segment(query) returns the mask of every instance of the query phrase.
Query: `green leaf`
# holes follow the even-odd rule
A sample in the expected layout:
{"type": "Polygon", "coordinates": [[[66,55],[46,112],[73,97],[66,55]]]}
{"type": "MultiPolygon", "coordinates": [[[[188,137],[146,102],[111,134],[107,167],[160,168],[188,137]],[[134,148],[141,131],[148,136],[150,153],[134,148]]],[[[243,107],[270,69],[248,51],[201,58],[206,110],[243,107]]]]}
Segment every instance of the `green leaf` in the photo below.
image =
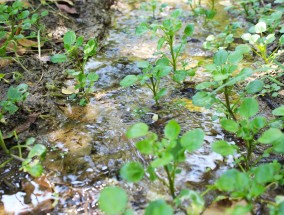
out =
{"type": "Polygon", "coordinates": [[[57,54],[51,57],[51,62],[54,63],[61,63],[66,61],[67,59],[66,55],[64,54],[57,54]]]}
{"type": "Polygon", "coordinates": [[[264,132],[258,140],[260,143],[265,144],[270,144],[274,142],[276,140],[282,136],[282,134],[281,130],[280,130],[276,128],[269,128],[268,130],[264,132]]]}
{"type": "Polygon", "coordinates": [[[78,48],[83,45],[84,39],[84,38],[85,37],[81,36],[77,38],[76,41],[75,46],[78,48]]]}
{"type": "Polygon", "coordinates": [[[31,137],[29,138],[25,141],[26,146],[27,145],[31,145],[35,143],[36,139],[33,137],[31,137]]]}
{"type": "Polygon", "coordinates": [[[209,87],[214,86],[214,83],[212,82],[203,82],[199,84],[196,86],[197,91],[198,90],[201,90],[211,88],[209,87]]]}
{"type": "Polygon", "coordinates": [[[97,43],[94,39],[90,39],[84,47],[84,59],[88,59],[88,57],[91,57],[96,54],[97,48],[97,43]]]}
{"type": "Polygon", "coordinates": [[[284,116],[284,105],[281,106],[273,110],[272,113],[274,116],[284,116]]]}
{"type": "Polygon", "coordinates": [[[255,174],[254,180],[255,179],[257,183],[262,184],[269,183],[267,182],[272,182],[274,178],[274,169],[273,165],[269,164],[263,164],[253,169],[253,173],[255,174]]]}
{"type": "Polygon", "coordinates": [[[74,31],[68,31],[64,36],[63,38],[64,46],[67,50],[68,49],[76,42],[76,35],[74,31]]]}
{"type": "Polygon", "coordinates": [[[240,62],[243,58],[243,53],[240,51],[235,51],[231,53],[230,53],[228,57],[228,62],[232,64],[236,64],[240,62]]]}
{"type": "Polygon", "coordinates": [[[266,119],[267,118],[263,117],[260,116],[255,118],[250,122],[250,126],[252,129],[256,129],[256,131],[257,131],[265,127],[266,125],[266,119]]]}
{"type": "Polygon", "coordinates": [[[238,131],[239,127],[238,123],[237,123],[233,120],[227,119],[223,119],[220,121],[223,128],[227,131],[234,133],[238,131]]]}
{"type": "Polygon", "coordinates": [[[160,158],[158,158],[151,162],[151,166],[154,168],[162,167],[163,166],[167,165],[172,161],[173,161],[174,158],[172,154],[168,152],[166,152],[162,154],[160,158]]]}
{"type": "Polygon", "coordinates": [[[206,92],[199,92],[195,94],[192,99],[194,105],[202,107],[209,108],[213,105],[214,101],[214,99],[212,97],[210,93],[206,92]]]}
{"type": "Polygon", "coordinates": [[[120,85],[124,87],[128,87],[134,84],[138,81],[138,77],[135,75],[129,75],[125,77],[120,83],[120,85]]]}
{"type": "Polygon", "coordinates": [[[40,144],[37,144],[33,146],[28,155],[28,158],[38,157],[43,158],[45,156],[46,152],[46,148],[45,146],[40,144]]]}
{"type": "Polygon", "coordinates": [[[279,138],[273,141],[273,146],[272,148],[275,153],[277,153],[284,154],[284,135],[282,132],[282,135],[278,137],[279,138]]]}
{"type": "Polygon", "coordinates": [[[239,112],[241,116],[248,119],[249,118],[253,116],[258,112],[259,108],[259,106],[257,100],[253,98],[245,98],[241,105],[240,104],[239,112]]]}
{"type": "Polygon", "coordinates": [[[236,150],[234,145],[230,144],[223,140],[221,140],[214,142],[212,145],[212,150],[217,153],[222,155],[223,156],[233,155],[234,154],[236,150]]]}
{"type": "Polygon", "coordinates": [[[146,139],[141,141],[140,141],[136,143],[136,147],[141,153],[146,154],[152,154],[153,150],[152,144],[153,146],[153,141],[146,139]]]}
{"type": "Polygon", "coordinates": [[[160,50],[163,46],[164,42],[166,41],[164,37],[161,37],[158,41],[157,50],[160,50]]]}
{"type": "Polygon", "coordinates": [[[146,23],[142,23],[141,25],[136,28],[135,32],[137,35],[141,35],[145,33],[149,30],[148,25],[146,23]]]}
{"type": "Polygon", "coordinates": [[[137,182],[141,180],[143,178],[144,174],[144,170],[143,165],[137,162],[130,162],[126,164],[121,168],[120,173],[121,177],[129,182],[137,182]]]}
{"type": "Polygon", "coordinates": [[[220,66],[226,63],[227,61],[228,56],[228,52],[224,50],[219,50],[214,56],[213,63],[219,66],[220,66]]]}
{"type": "Polygon", "coordinates": [[[24,170],[25,171],[26,171],[31,175],[34,177],[39,177],[41,176],[43,172],[43,168],[41,164],[40,164],[38,160],[31,161],[30,159],[26,159],[23,163],[22,165],[24,170]]]}
{"type": "Polygon", "coordinates": [[[114,187],[107,187],[102,190],[100,194],[98,202],[99,202],[99,208],[107,215],[116,215],[122,213],[125,209],[127,205],[128,199],[126,192],[122,189],[118,187],[112,186],[114,187]]]}
{"type": "Polygon", "coordinates": [[[148,61],[140,61],[138,62],[137,63],[137,67],[142,68],[148,68],[150,64],[148,61]]]}
{"type": "Polygon", "coordinates": [[[258,33],[262,33],[266,31],[267,27],[266,28],[266,23],[264,22],[260,22],[256,24],[255,27],[255,32],[258,33]]]}
{"type": "Polygon", "coordinates": [[[164,97],[167,93],[167,89],[165,88],[163,88],[160,90],[159,91],[155,97],[155,99],[159,100],[160,98],[164,97]]]}
{"type": "Polygon", "coordinates": [[[279,39],[279,43],[281,46],[284,45],[284,33],[279,39]]]}
{"type": "Polygon", "coordinates": [[[247,53],[249,53],[251,51],[251,47],[249,45],[245,44],[241,44],[237,46],[235,50],[240,52],[244,54],[247,53]]]}
{"type": "Polygon", "coordinates": [[[147,207],[145,211],[145,215],[174,215],[172,207],[167,204],[166,203],[164,200],[158,200],[151,202],[147,207]]]}
{"type": "Polygon", "coordinates": [[[169,139],[170,140],[176,140],[178,137],[181,129],[179,124],[174,120],[170,120],[172,121],[169,121],[165,127],[164,131],[165,137],[169,139]]]}
{"type": "Polygon", "coordinates": [[[97,74],[94,72],[90,72],[89,74],[88,72],[87,79],[88,80],[92,82],[94,82],[98,80],[99,78],[98,74],[97,74]]]}
{"type": "Polygon", "coordinates": [[[251,82],[246,86],[246,91],[251,94],[257,93],[261,91],[263,89],[264,85],[265,85],[263,81],[259,80],[255,80],[251,82]]]}
{"type": "Polygon", "coordinates": [[[192,152],[200,148],[204,140],[204,133],[201,128],[200,130],[199,128],[191,131],[186,132],[181,138],[181,144],[188,152],[192,152]]]}
{"type": "Polygon", "coordinates": [[[137,123],[135,124],[127,130],[126,135],[129,138],[135,138],[145,136],[148,132],[149,126],[144,123],[137,123]]]}
{"type": "Polygon", "coordinates": [[[189,24],[185,27],[184,34],[186,36],[191,36],[193,34],[194,30],[194,24],[189,24]]]}

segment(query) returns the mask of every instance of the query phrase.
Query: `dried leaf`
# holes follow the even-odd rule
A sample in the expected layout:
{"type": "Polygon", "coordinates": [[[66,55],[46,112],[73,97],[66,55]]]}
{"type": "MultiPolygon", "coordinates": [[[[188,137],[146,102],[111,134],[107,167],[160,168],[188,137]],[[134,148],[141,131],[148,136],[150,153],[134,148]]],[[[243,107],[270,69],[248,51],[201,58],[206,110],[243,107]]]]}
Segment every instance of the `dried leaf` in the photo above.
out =
{"type": "Polygon", "coordinates": [[[67,6],[68,5],[62,4],[56,4],[59,9],[66,12],[70,14],[78,14],[75,8],[67,6]]]}
{"type": "Polygon", "coordinates": [[[62,88],[62,93],[66,95],[76,94],[80,91],[77,89],[75,89],[75,86],[69,86],[66,88],[62,88]]]}
{"type": "Polygon", "coordinates": [[[0,68],[3,68],[10,64],[12,61],[8,59],[5,59],[1,58],[0,61],[0,68]]]}
{"type": "MultiPolygon", "coordinates": [[[[20,39],[17,40],[20,45],[24,47],[38,47],[38,42],[36,41],[34,41],[24,38],[20,39]]],[[[43,41],[40,46],[42,47],[44,45],[43,41]]]]}

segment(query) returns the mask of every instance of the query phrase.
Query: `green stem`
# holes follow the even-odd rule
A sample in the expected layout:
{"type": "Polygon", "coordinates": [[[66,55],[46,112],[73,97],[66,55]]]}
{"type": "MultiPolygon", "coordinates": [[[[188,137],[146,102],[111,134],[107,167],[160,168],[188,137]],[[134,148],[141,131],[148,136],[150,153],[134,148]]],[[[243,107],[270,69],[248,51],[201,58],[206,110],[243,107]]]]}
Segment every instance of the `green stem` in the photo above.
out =
{"type": "Polygon", "coordinates": [[[164,166],[164,168],[167,174],[169,185],[170,192],[173,199],[177,198],[176,197],[175,194],[174,183],[174,179],[172,179],[168,166],[166,166],[168,165],[164,166]]]}
{"type": "Polygon", "coordinates": [[[176,61],[176,60],[173,47],[174,43],[173,45],[174,40],[174,36],[172,34],[169,38],[169,43],[171,56],[172,58],[173,71],[175,74],[176,70],[176,66],[177,68],[176,61]]]}
{"type": "Polygon", "coordinates": [[[159,103],[157,97],[157,91],[155,81],[153,77],[150,77],[150,79],[152,86],[152,90],[154,97],[155,102],[158,107],[159,103]]]}
{"type": "Polygon", "coordinates": [[[248,171],[250,164],[251,157],[252,151],[252,144],[250,140],[246,140],[245,142],[246,142],[247,151],[246,162],[246,168],[248,171]]]}
{"type": "Polygon", "coordinates": [[[10,152],[6,146],[6,144],[5,144],[1,130],[0,131],[0,145],[2,149],[3,149],[6,154],[10,155],[10,152]]]}
{"type": "Polygon", "coordinates": [[[225,99],[226,103],[226,107],[231,117],[236,121],[236,118],[230,106],[229,95],[229,88],[230,87],[226,86],[224,88],[225,99]]]}

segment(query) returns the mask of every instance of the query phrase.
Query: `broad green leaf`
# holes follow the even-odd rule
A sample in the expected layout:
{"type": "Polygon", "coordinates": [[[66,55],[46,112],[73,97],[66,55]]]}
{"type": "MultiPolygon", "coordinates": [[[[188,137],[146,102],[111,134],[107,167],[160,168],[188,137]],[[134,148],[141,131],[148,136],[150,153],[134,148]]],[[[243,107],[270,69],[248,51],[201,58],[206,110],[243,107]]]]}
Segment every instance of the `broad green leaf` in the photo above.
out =
{"type": "Polygon", "coordinates": [[[255,174],[254,180],[255,179],[257,183],[262,184],[269,183],[267,182],[272,182],[274,178],[274,170],[273,165],[269,164],[263,164],[253,169],[253,173],[255,174]]]}
{"type": "Polygon", "coordinates": [[[259,80],[255,80],[251,82],[246,86],[246,91],[251,94],[257,93],[261,91],[263,89],[264,85],[265,85],[263,81],[259,80]]]}
{"type": "Polygon", "coordinates": [[[132,86],[134,84],[138,81],[138,77],[135,75],[129,75],[125,77],[120,83],[121,86],[126,87],[132,86]]]}
{"type": "Polygon", "coordinates": [[[150,165],[154,168],[162,167],[163,166],[167,165],[171,162],[172,162],[174,158],[172,154],[168,152],[164,152],[166,153],[163,153],[161,157],[156,159],[153,161],[152,161],[150,165]]]}
{"type": "Polygon", "coordinates": [[[256,131],[257,131],[265,127],[266,125],[266,118],[264,117],[258,116],[260,117],[256,117],[250,122],[250,126],[252,129],[256,129],[256,131]]]}
{"type": "Polygon", "coordinates": [[[159,100],[160,99],[166,95],[167,93],[167,89],[165,88],[163,88],[160,90],[159,91],[155,97],[155,99],[159,100]]]}
{"type": "Polygon", "coordinates": [[[39,157],[44,158],[44,157],[46,153],[46,148],[45,146],[40,144],[35,144],[37,145],[33,146],[28,155],[28,158],[39,157]]]}
{"type": "Polygon", "coordinates": [[[222,126],[226,131],[233,132],[233,133],[237,132],[239,127],[238,123],[233,120],[227,119],[223,119],[220,121],[222,126]]]}
{"type": "Polygon", "coordinates": [[[174,215],[172,207],[167,204],[164,200],[157,200],[152,202],[147,206],[147,207],[145,211],[145,215],[174,215]]]}
{"type": "Polygon", "coordinates": [[[75,44],[77,48],[78,46],[78,48],[83,45],[84,39],[84,38],[85,37],[81,36],[76,39],[76,43],[75,44]]]}
{"type": "Polygon", "coordinates": [[[185,27],[184,34],[187,36],[191,36],[193,34],[194,30],[194,24],[189,24],[185,27]]]}
{"type": "Polygon", "coordinates": [[[265,144],[270,144],[274,142],[276,140],[282,136],[282,134],[281,130],[280,130],[276,128],[269,128],[268,130],[264,132],[258,140],[260,143],[265,144]]]}
{"type": "Polygon", "coordinates": [[[90,57],[96,54],[97,48],[97,43],[94,39],[90,39],[84,47],[84,59],[88,59],[88,57],[90,57]]]}
{"type": "Polygon", "coordinates": [[[126,164],[121,168],[120,173],[121,177],[129,182],[137,182],[141,180],[143,178],[144,174],[144,170],[143,165],[137,162],[130,162],[126,164]]]}
{"type": "Polygon", "coordinates": [[[39,177],[41,176],[43,172],[43,168],[41,164],[40,164],[38,160],[33,160],[33,161],[29,159],[26,159],[23,163],[22,165],[24,170],[25,171],[27,172],[34,177],[39,177]],[[26,162],[27,160],[27,164],[26,162]]]}
{"type": "Polygon", "coordinates": [[[127,130],[126,135],[129,138],[135,138],[145,136],[148,132],[149,126],[144,123],[137,123],[135,124],[127,130]]]}
{"type": "Polygon", "coordinates": [[[182,136],[180,141],[182,146],[189,152],[192,152],[200,148],[204,140],[204,133],[201,128],[200,130],[199,128],[191,131],[186,132],[183,136],[182,136]]]}
{"type": "Polygon", "coordinates": [[[99,78],[98,74],[97,74],[94,72],[90,72],[89,74],[88,72],[87,79],[88,80],[92,82],[94,82],[98,80],[99,78]]]}
{"type": "Polygon", "coordinates": [[[279,43],[282,47],[284,44],[284,33],[279,39],[279,43]]]}
{"type": "Polygon", "coordinates": [[[259,108],[259,106],[257,100],[253,98],[245,98],[241,105],[240,104],[239,112],[241,116],[248,119],[249,118],[253,116],[258,112],[259,108]]]}
{"type": "Polygon", "coordinates": [[[267,45],[273,42],[276,38],[274,34],[268,34],[270,35],[266,36],[265,40],[265,44],[267,45]]]}
{"type": "Polygon", "coordinates": [[[158,41],[157,50],[160,50],[163,46],[165,41],[166,41],[164,37],[161,37],[158,41]]]}
{"type": "Polygon", "coordinates": [[[214,101],[214,98],[212,98],[211,94],[207,92],[199,92],[195,94],[192,98],[193,103],[194,105],[202,107],[209,108],[213,105],[214,101]]]}
{"type": "Polygon", "coordinates": [[[209,87],[214,86],[214,82],[203,82],[201,83],[196,86],[197,91],[198,90],[201,90],[211,88],[209,87]]]}
{"type": "Polygon", "coordinates": [[[251,47],[249,45],[243,44],[241,44],[237,46],[235,50],[240,52],[244,54],[249,53],[251,51],[251,47]]]}
{"type": "Polygon", "coordinates": [[[99,202],[99,208],[107,215],[114,215],[121,214],[125,209],[127,205],[128,200],[127,193],[122,189],[118,187],[112,186],[114,187],[107,187],[102,190],[100,194],[98,202],[99,202]]]}
{"type": "Polygon", "coordinates": [[[284,154],[284,135],[282,132],[282,135],[278,137],[279,138],[273,141],[273,146],[272,148],[275,153],[277,153],[284,154]]]}
{"type": "Polygon", "coordinates": [[[240,62],[243,58],[243,53],[240,51],[235,51],[231,53],[230,53],[228,57],[228,62],[232,64],[236,64],[240,62]]]}
{"type": "Polygon", "coordinates": [[[218,51],[214,56],[213,63],[219,66],[220,66],[226,63],[227,61],[228,56],[228,52],[224,50],[223,51],[222,49],[218,51]]]}
{"type": "Polygon", "coordinates": [[[264,22],[260,22],[256,24],[255,27],[255,32],[258,33],[262,33],[266,31],[267,27],[266,28],[266,23],[264,22]]]}
{"type": "Polygon", "coordinates": [[[76,41],[76,35],[74,31],[68,31],[64,36],[63,38],[64,46],[67,45],[67,49],[69,49],[76,41]]]}
{"type": "Polygon", "coordinates": [[[233,155],[234,154],[236,150],[234,145],[230,144],[223,140],[221,140],[214,142],[212,145],[212,150],[217,153],[222,155],[223,156],[233,155]]]}
{"type": "Polygon", "coordinates": [[[141,68],[145,68],[149,67],[150,63],[147,61],[141,61],[137,62],[137,67],[141,68]]]}
{"type": "Polygon", "coordinates": [[[149,30],[148,25],[146,23],[142,23],[141,25],[136,28],[135,32],[137,35],[141,35],[145,33],[149,30]]]}
{"type": "Polygon", "coordinates": [[[27,145],[31,145],[35,143],[36,139],[33,137],[31,137],[29,138],[25,141],[26,146],[27,145]]]}
{"type": "Polygon", "coordinates": [[[176,9],[173,13],[172,11],[171,17],[176,18],[177,18],[182,15],[182,10],[180,9],[176,9]]]}
{"type": "Polygon", "coordinates": [[[51,57],[51,62],[54,63],[61,63],[66,61],[67,59],[66,55],[64,54],[55,54],[55,55],[51,57]]]}
{"type": "Polygon", "coordinates": [[[274,116],[284,116],[284,105],[281,106],[273,110],[272,113],[274,116]]]}
{"type": "Polygon", "coordinates": [[[141,153],[146,154],[151,154],[153,151],[153,146],[152,148],[153,142],[150,140],[147,139],[140,141],[136,143],[136,147],[141,153]]]}
{"type": "Polygon", "coordinates": [[[179,134],[181,129],[179,124],[174,120],[170,120],[172,121],[169,121],[165,127],[164,131],[165,137],[169,139],[170,140],[174,140],[178,138],[179,134]]]}

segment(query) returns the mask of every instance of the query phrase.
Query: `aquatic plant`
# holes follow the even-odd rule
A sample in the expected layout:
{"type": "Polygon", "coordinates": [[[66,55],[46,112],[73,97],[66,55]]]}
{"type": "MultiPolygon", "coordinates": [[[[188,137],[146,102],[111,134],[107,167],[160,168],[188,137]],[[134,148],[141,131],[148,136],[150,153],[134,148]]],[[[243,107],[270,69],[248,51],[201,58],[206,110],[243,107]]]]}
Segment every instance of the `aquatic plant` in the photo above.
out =
{"type": "MultiPolygon", "coordinates": [[[[98,45],[95,39],[91,39],[84,45],[84,38],[81,36],[77,38],[74,31],[69,31],[64,35],[63,40],[64,44],[65,52],[64,54],[57,54],[51,57],[51,61],[54,63],[61,63],[67,61],[71,63],[73,68],[67,70],[67,73],[75,78],[76,82],[75,89],[80,91],[82,97],[80,101],[80,105],[85,105],[88,100],[88,94],[94,91],[94,84],[100,77],[94,72],[85,72],[85,66],[89,58],[94,56],[96,54],[98,45]]],[[[72,94],[75,95],[76,93],[72,94]]]]}
{"type": "MultiPolygon", "coordinates": [[[[126,136],[131,139],[145,137],[135,144],[139,152],[144,155],[152,158],[148,167],[144,167],[141,163],[132,161],[127,163],[121,168],[120,173],[121,177],[127,181],[134,183],[140,181],[145,175],[152,181],[158,180],[167,187],[176,207],[179,207],[186,211],[191,211],[191,214],[198,214],[202,212],[204,206],[204,202],[201,196],[194,191],[190,190],[177,191],[175,185],[176,175],[181,172],[179,164],[185,161],[186,154],[194,152],[202,146],[204,138],[204,132],[199,128],[187,132],[179,137],[181,129],[179,124],[176,121],[172,120],[167,123],[164,129],[164,136],[160,139],[157,134],[149,131],[148,125],[141,123],[135,124],[128,129],[126,133],[126,136]],[[166,182],[158,173],[159,169],[164,169],[167,180],[166,182]],[[191,203],[186,209],[182,203],[186,199],[190,200],[191,203]]],[[[152,207],[157,208],[161,203],[165,209],[165,210],[174,211],[162,201],[158,204],[153,202],[146,208],[146,214],[153,214],[147,212],[154,210],[152,207]]],[[[104,196],[100,198],[100,205],[105,205],[107,200],[104,196]]],[[[103,207],[99,207],[106,212],[103,207]]]]}
{"type": "Polygon", "coordinates": [[[178,17],[182,15],[182,10],[175,10],[171,15],[171,17],[163,21],[162,24],[154,24],[150,25],[147,23],[141,23],[136,29],[136,34],[140,35],[150,31],[159,38],[157,45],[157,55],[161,55],[163,58],[167,58],[171,65],[172,66],[173,80],[177,82],[182,82],[188,75],[192,76],[196,73],[191,69],[184,69],[187,63],[180,60],[181,53],[183,52],[187,41],[187,37],[191,36],[194,31],[194,24],[189,24],[184,27],[182,35],[178,35],[183,26],[181,21],[178,17]],[[178,42],[176,40],[177,35],[182,39],[178,42]],[[163,47],[167,50],[161,51],[163,47]]]}
{"type": "Polygon", "coordinates": [[[0,122],[5,123],[5,119],[4,118],[5,114],[14,114],[18,111],[20,102],[21,103],[24,102],[29,94],[28,89],[28,85],[24,84],[21,84],[16,87],[10,86],[7,93],[6,98],[6,99],[0,102],[0,122]]]}
{"type": "Polygon", "coordinates": [[[16,132],[14,132],[14,137],[15,137],[17,141],[17,145],[13,146],[12,147],[8,149],[1,131],[0,129],[0,146],[4,151],[5,153],[11,157],[11,158],[0,164],[0,168],[2,168],[12,160],[14,159],[19,161],[23,163],[21,169],[26,172],[27,172],[34,177],[38,177],[42,175],[43,171],[43,168],[40,162],[45,158],[46,152],[46,148],[44,145],[40,144],[36,144],[36,139],[32,137],[27,139],[23,144],[19,142],[16,132]],[[27,149],[29,152],[26,158],[23,157],[23,149],[27,149]]]}

